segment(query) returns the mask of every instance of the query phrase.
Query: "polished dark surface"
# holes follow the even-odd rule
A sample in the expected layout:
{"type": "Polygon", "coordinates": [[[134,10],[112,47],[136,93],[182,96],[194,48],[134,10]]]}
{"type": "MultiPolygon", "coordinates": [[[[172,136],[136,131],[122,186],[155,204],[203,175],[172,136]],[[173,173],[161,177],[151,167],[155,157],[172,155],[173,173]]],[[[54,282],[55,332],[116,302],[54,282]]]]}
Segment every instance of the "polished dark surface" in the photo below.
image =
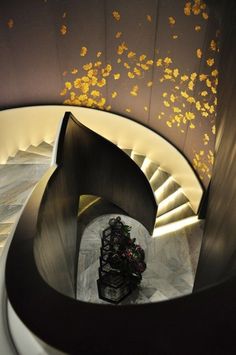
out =
{"type": "Polygon", "coordinates": [[[206,225],[195,283],[195,289],[199,289],[210,284],[222,281],[226,278],[235,274],[236,270],[236,240],[235,236],[236,226],[236,122],[236,68],[235,64],[236,52],[236,46],[235,42],[236,32],[236,5],[231,1],[224,7],[225,17],[222,36],[221,61],[220,72],[221,74],[219,88],[219,108],[217,122],[216,156],[209,196],[208,208],[206,216],[206,225]]]}

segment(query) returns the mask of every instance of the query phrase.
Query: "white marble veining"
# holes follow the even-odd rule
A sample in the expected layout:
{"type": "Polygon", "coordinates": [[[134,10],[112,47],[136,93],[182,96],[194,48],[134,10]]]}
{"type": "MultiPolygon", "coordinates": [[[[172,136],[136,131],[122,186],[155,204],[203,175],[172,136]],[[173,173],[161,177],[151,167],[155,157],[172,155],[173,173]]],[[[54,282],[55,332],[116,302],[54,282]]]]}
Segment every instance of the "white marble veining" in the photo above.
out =
{"type": "MultiPolygon", "coordinates": [[[[142,282],[135,292],[121,302],[120,305],[125,304],[134,304],[141,303],[156,302],[180,296],[191,293],[193,285],[200,248],[203,229],[203,222],[201,221],[183,229],[158,238],[154,238],[150,237],[146,229],[138,222],[127,216],[122,216],[122,221],[131,226],[131,237],[136,237],[136,242],[140,244],[145,251],[145,259],[147,267],[143,275],[142,282]]],[[[97,285],[99,261],[101,242],[101,233],[108,225],[109,219],[118,215],[105,215],[95,219],[88,225],[83,234],[80,249],[78,270],[77,299],[87,302],[98,303],[107,303],[99,299],[97,289],[97,285]]]]}
{"type": "Polygon", "coordinates": [[[18,217],[24,203],[28,197],[35,185],[46,171],[48,169],[50,162],[50,156],[52,149],[51,145],[42,143],[37,147],[34,147],[34,153],[26,151],[20,151],[13,157],[8,159],[7,163],[0,165],[0,256],[3,247],[8,236],[11,232],[18,217]],[[40,154],[37,153],[37,148],[40,152],[40,154]]]}

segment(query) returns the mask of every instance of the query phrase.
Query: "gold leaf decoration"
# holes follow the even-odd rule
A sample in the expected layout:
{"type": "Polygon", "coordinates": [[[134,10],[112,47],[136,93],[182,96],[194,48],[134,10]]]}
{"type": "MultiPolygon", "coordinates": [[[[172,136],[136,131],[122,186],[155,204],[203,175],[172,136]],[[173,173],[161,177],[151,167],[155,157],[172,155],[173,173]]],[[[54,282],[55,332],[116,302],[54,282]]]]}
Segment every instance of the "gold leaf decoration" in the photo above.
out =
{"type": "Polygon", "coordinates": [[[67,33],[67,26],[66,25],[62,25],[60,29],[61,34],[64,35],[67,33]]]}
{"type": "Polygon", "coordinates": [[[197,49],[196,52],[197,57],[200,59],[202,58],[202,50],[201,49],[197,49]]]}
{"type": "Polygon", "coordinates": [[[118,11],[114,11],[112,12],[113,18],[117,21],[119,21],[121,17],[119,12],[118,11]]]}
{"type": "Polygon", "coordinates": [[[202,31],[201,30],[201,26],[200,25],[196,25],[195,27],[195,31],[198,32],[202,31]]]}
{"type": "Polygon", "coordinates": [[[87,49],[85,46],[83,46],[80,51],[80,56],[83,56],[81,57],[86,56],[88,50],[87,49]]]}
{"type": "Polygon", "coordinates": [[[151,15],[146,15],[146,18],[148,22],[152,22],[152,18],[151,15]]]}
{"type": "Polygon", "coordinates": [[[131,91],[130,92],[131,95],[133,96],[137,96],[138,94],[138,88],[139,90],[138,85],[134,85],[131,91]]]}
{"type": "Polygon", "coordinates": [[[117,80],[120,78],[120,73],[117,73],[113,75],[114,79],[117,80]]]}
{"type": "Polygon", "coordinates": [[[115,36],[116,39],[117,37],[117,39],[121,37],[122,36],[122,32],[117,32],[115,36]]]}
{"type": "Polygon", "coordinates": [[[208,58],[206,62],[207,62],[207,65],[211,67],[212,65],[213,67],[214,62],[214,58],[208,58]]]}
{"type": "Polygon", "coordinates": [[[169,19],[168,17],[169,23],[171,26],[175,25],[176,21],[174,17],[172,16],[170,16],[169,19]]]}

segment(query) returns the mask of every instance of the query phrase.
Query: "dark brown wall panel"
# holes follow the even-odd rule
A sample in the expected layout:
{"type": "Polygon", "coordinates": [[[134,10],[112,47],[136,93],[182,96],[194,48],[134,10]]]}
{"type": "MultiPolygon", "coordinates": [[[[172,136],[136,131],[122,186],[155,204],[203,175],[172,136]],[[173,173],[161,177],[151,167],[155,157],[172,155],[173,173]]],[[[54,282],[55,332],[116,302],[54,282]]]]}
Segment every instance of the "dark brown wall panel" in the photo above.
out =
{"type": "Polygon", "coordinates": [[[221,52],[221,60],[220,67],[221,71],[219,91],[219,111],[217,123],[216,158],[210,190],[208,209],[206,219],[206,226],[195,283],[195,290],[210,284],[219,282],[235,274],[236,268],[236,240],[235,236],[236,224],[236,128],[236,69],[235,65],[236,49],[235,41],[236,31],[235,23],[236,21],[236,6],[232,1],[221,10],[225,14],[223,22],[223,38],[221,52]]]}

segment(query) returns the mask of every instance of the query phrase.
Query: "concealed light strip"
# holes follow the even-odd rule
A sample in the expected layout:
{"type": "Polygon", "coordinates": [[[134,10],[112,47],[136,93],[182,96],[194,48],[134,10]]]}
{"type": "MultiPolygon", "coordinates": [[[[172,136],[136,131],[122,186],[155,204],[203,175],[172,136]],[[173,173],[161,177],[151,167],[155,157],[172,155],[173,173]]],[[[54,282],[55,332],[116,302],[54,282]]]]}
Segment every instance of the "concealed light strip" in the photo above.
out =
{"type": "MultiPolygon", "coordinates": [[[[169,205],[171,205],[176,199],[182,195],[183,195],[183,191],[182,188],[177,189],[175,192],[170,195],[165,199],[159,203],[158,208],[158,214],[160,215],[166,212],[163,211],[165,211],[167,212],[169,205]]],[[[175,206],[169,206],[172,207],[171,209],[175,206]]]]}
{"type": "Polygon", "coordinates": [[[156,222],[160,222],[169,221],[167,220],[173,217],[173,216],[178,215],[182,213],[190,208],[191,208],[189,202],[188,202],[181,205],[179,206],[170,211],[169,211],[158,217],[157,216],[156,222]]]}
{"type": "Polygon", "coordinates": [[[194,224],[198,222],[199,222],[198,216],[191,216],[193,217],[189,217],[176,222],[171,223],[164,226],[159,227],[155,228],[152,236],[153,238],[160,237],[164,235],[168,234],[172,232],[178,231],[185,228],[186,227],[194,224]]]}

